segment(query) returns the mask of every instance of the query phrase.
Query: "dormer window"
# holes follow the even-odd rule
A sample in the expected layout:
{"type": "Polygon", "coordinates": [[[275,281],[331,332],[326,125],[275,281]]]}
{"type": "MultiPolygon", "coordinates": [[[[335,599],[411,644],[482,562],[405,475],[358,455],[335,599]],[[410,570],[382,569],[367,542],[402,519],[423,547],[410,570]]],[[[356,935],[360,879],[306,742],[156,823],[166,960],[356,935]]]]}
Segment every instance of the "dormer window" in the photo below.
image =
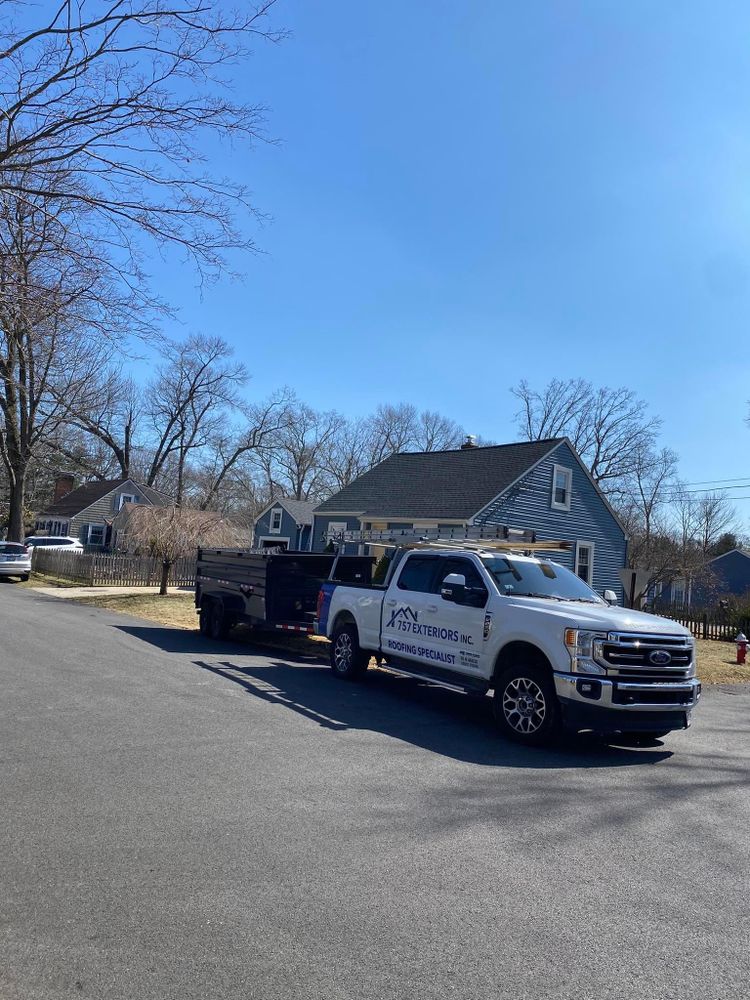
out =
{"type": "Polygon", "coordinates": [[[135,503],[137,499],[135,495],[127,494],[120,494],[119,498],[119,502],[118,509],[121,509],[125,503],[135,503]]]}
{"type": "Polygon", "coordinates": [[[282,520],[282,511],[279,507],[271,511],[270,528],[271,533],[278,534],[281,532],[282,520]]]}
{"type": "Polygon", "coordinates": [[[570,511],[571,505],[572,481],[572,470],[563,466],[553,465],[551,508],[554,510],[565,511],[570,511]]]}

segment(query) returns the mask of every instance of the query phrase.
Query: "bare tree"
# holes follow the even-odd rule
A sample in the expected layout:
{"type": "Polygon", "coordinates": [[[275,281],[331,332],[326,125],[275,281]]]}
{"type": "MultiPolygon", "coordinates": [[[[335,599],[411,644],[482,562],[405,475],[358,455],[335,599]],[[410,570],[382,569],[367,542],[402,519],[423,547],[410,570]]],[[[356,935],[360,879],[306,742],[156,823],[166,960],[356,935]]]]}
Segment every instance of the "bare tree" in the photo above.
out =
{"type": "Polygon", "coordinates": [[[286,390],[282,390],[263,403],[243,406],[240,426],[218,433],[209,443],[208,453],[200,471],[203,484],[199,501],[200,509],[207,510],[220,503],[222,491],[229,477],[238,466],[252,456],[257,460],[267,449],[268,443],[277,434],[287,429],[290,418],[290,400],[286,390]]]}
{"type": "Polygon", "coordinates": [[[244,533],[229,521],[212,512],[200,511],[174,506],[165,507],[138,505],[129,505],[121,535],[123,546],[127,551],[145,553],[160,560],[162,566],[159,595],[166,595],[172,566],[179,558],[195,554],[199,546],[223,547],[247,544],[248,540],[244,533]]]}
{"type": "Polygon", "coordinates": [[[736,511],[726,496],[716,492],[709,492],[698,496],[695,513],[697,542],[705,559],[710,558],[713,549],[722,534],[731,531],[736,528],[736,511]]]}
{"type": "Polygon", "coordinates": [[[593,479],[613,498],[623,491],[623,479],[631,475],[645,453],[652,452],[661,421],[648,413],[646,404],[627,388],[594,387],[583,379],[553,379],[542,391],[534,390],[525,379],[510,390],[522,404],[516,415],[518,429],[527,440],[539,440],[551,437],[568,437],[589,468],[593,479]]]}
{"type": "Polygon", "coordinates": [[[164,359],[147,390],[147,414],[150,420],[153,440],[153,453],[146,484],[155,486],[171,461],[174,468],[174,497],[177,504],[182,503],[186,465],[189,455],[203,448],[216,435],[227,418],[227,413],[238,406],[237,390],[247,382],[248,374],[243,364],[232,360],[232,350],[226,342],[215,336],[193,335],[183,342],[167,344],[163,351],[164,359]]]}
{"type": "MultiPolygon", "coordinates": [[[[0,195],[0,441],[0,456],[9,480],[8,538],[22,538],[25,485],[31,463],[46,441],[54,437],[62,422],[74,411],[99,371],[109,363],[115,343],[125,327],[142,329],[135,307],[141,297],[114,289],[102,248],[91,244],[77,231],[69,205],[57,202],[54,210],[45,194],[21,199],[6,191],[0,195]]],[[[36,182],[42,190],[47,179],[39,177],[36,182]]]]}
{"type": "Polygon", "coordinates": [[[281,495],[300,500],[317,499],[331,492],[324,466],[324,456],[342,421],[340,415],[334,412],[319,412],[303,403],[296,402],[288,408],[288,416],[282,427],[270,438],[268,446],[260,459],[271,496],[281,495]]]}
{"type": "Polygon", "coordinates": [[[225,3],[200,0],[108,0],[94,5],[83,0],[55,0],[48,12],[19,0],[5,0],[0,28],[0,174],[5,188],[24,200],[39,196],[33,175],[43,169],[51,179],[47,196],[94,210],[103,235],[128,253],[133,270],[143,235],[163,246],[182,248],[204,274],[221,269],[226,248],[253,246],[234,223],[237,211],[252,210],[246,187],[205,168],[205,137],[250,142],[263,137],[263,108],[233,101],[230,86],[238,63],[248,55],[248,45],[259,38],[278,40],[282,35],[267,27],[272,0],[232,11],[225,3]]]}
{"type": "Polygon", "coordinates": [[[96,372],[88,384],[84,387],[80,398],[65,420],[65,439],[56,443],[61,454],[73,459],[74,455],[70,452],[71,436],[78,432],[77,439],[89,438],[89,449],[93,445],[95,459],[88,462],[90,472],[102,478],[108,478],[115,471],[122,478],[130,478],[135,429],[140,415],[140,392],[134,380],[124,372],[121,364],[96,372]],[[116,469],[111,468],[114,461],[116,469]]]}

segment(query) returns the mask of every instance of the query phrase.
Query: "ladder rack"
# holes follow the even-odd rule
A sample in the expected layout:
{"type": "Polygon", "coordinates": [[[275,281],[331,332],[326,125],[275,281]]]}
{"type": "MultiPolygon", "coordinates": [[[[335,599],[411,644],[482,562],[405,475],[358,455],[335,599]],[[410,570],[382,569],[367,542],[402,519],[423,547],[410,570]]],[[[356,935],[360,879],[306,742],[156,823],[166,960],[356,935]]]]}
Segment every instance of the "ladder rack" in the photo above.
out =
{"type": "Polygon", "coordinates": [[[329,540],[339,544],[356,544],[392,548],[418,548],[467,549],[481,551],[489,550],[523,552],[566,551],[573,549],[570,541],[547,540],[538,541],[534,532],[520,529],[511,529],[504,526],[482,526],[463,528],[416,531],[412,529],[370,530],[350,530],[329,533],[329,540]]]}

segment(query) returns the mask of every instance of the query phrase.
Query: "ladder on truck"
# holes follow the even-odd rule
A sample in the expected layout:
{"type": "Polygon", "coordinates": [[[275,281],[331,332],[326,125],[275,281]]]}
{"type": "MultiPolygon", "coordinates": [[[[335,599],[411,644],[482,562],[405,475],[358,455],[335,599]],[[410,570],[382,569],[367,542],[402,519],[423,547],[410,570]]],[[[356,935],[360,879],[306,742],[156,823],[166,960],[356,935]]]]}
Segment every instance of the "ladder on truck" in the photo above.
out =
{"type": "Polygon", "coordinates": [[[328,539],[338,545],[351,544],[373,546],[384,548],[434,548],[512,551],[518,553],[569,551],[573,546],[573,542],[557,540],[537,540],[535,532],[524,529],[517,529],[496,525],[478,525],[443,529],[423,529],[347,530],[329,533],[328,539]]]}

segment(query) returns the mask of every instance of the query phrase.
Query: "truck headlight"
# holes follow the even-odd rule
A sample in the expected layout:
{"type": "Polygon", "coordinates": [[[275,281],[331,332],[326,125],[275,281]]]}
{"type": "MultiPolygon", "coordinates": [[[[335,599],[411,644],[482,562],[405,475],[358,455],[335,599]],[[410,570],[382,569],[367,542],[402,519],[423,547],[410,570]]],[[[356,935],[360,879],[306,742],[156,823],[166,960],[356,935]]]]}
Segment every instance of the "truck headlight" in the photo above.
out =
{"type": "Polygon", "coordinates": [[[606,633],[571,628],[565,630],[564,640],[571,659],[571,670],[576,673],[595,674],[602,675],[606,673],[606,669],[594,660],[601,656],[603,642],[606,638],[606,633]]]}

